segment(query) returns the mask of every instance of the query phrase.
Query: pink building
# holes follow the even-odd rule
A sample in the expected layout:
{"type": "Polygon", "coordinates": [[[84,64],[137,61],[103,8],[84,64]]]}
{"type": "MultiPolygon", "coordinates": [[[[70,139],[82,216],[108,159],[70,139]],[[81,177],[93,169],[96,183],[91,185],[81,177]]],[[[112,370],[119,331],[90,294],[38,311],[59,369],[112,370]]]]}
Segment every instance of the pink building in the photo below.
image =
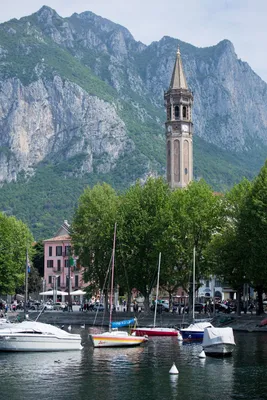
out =
{"type": "Polygon", "coordinates": [[[69,233],[70,226],[66,219],[55,235],[56,236],[44,241],[44,286],[45,290],[56,288],[59,290],[68,292],[69,276],[71,281],[71,291],[79,289],[86,285],[84,284],[82,276],[83,270],[77,263],[77,258],[72,256],[71,251],[71,239],[69,233]]]}

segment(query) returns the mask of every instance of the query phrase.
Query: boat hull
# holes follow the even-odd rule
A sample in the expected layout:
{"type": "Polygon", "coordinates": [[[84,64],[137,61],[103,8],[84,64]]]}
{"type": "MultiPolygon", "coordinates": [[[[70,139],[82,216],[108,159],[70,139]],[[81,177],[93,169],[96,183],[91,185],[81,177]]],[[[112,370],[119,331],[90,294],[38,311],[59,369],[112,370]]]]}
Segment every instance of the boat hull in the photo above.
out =
{"type": "Polygon", "coordinates": [[[147,337],[139,337],[135,335],[115,334],[113,335],[111,331],[111,333],[107,332],[107,333],[91,335],[91,339],[94,347],[129,347],[138,346],[147,341],[147,337]]]}
{"type": "Polygon", "coordinates": [[[234,350],[235,346],[236,345],[221,343],[223,344],[219,344],[210,346],[203,347],[203,349],[206,355],[209,356],[218,357],[222,357],[231,356],[234,350]]]}
{"type": "Polygon", "coordinates": [[[14,335],[10,334],[8,335],[0,335],[0,351],[26,352],[68,351],[71,350],[79,350],[82,348],[81,343],[81,338],[77,335],[74,335],[78,337],[69,339],[65,338],[58,338],[52,337],[48,335],[41,335],[43,336],[31,334],[29,335],[14,335]]]}
{"type": "Polygon", "coordinates": [[[201,341],[203,340],[204,332],[190,331],[182,331],[181,329],[181,334],[184,341],[201,341]]]}
{"type": "Polygon", "coordinates": [[[131,332],[136,334],[136,336],[145,336],[143,335],[152,336],[173,336],[177,337],[179,335],[179,331],[175,329],[169,328],[134,328],[136,329],[132,329],[131,332]]]}
{"type": "Polygon", "coordinates": [[[202,341],[204,336],[204,329],[207,328],[213,328],[213,326],[209,322],[204,321],[206,322],[201,321],[203,322],[197,322],[190,325],[189,327],[181,329],[180,332],[184,341],[202,341]]]}

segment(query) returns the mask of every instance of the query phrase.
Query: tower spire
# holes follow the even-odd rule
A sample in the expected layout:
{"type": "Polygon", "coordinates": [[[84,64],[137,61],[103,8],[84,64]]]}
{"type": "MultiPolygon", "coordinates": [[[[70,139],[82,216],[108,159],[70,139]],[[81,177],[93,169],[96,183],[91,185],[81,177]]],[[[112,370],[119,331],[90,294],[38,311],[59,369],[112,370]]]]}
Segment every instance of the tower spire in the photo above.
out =
{"type": "Polygon", "coordinates": [[[172,189],[186,187],[193,179],[193,126],[192,117],[193,95],[188,88],[182,64],[181,56],[179,46],[177,50],[176,59],[170,85],[168,90],[164,94],[167,116],[165,125],[166,129],[167,164],[167,180],[172,189]]]}
{"type": "Polygon", "coordinates": [[[174,67],[169,89],[188,89],[188,88],[185,76],[183,69],[182,61],[181,57],[180,48],[178,44],[178,47],[176,55],[176,59],[174,67]]]}

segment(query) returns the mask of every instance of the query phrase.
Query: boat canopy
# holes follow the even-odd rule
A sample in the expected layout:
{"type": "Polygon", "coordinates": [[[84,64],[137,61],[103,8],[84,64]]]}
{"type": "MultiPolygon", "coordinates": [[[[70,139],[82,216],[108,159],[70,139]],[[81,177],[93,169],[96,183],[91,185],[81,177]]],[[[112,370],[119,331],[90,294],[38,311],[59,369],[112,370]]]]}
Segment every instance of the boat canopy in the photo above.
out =
{"type": "Polygon", "coordinates": [[[73,334],[72,334],[52,325],[44,323],[33,321],[22,321],[24,322],[14,324],[10,324],[0,331],[1,334],[9,334],[30,333],[43,334],[58,335],[66,337],[72,336],[73,338],[73,334]]]}
{"type": "Polygon", "coordinates": [[[204,331],[203,341],[202,346],[204,347],[216,345],[224,343],[225,344],[231,344],[235,345],[235,342],[233,333],[233,329],[231,327],[217,328],[214,327],[210,328],[205,328],[204,331]]]}
{"type": "Polygon", "coordinates": [[[199,323],[194,323],[190,325],[186,328],[181,329],[181,331],[185,331],[200,332],[204,332],[204,329],[207,328],[211,328],[214,326],[209,322],[197,322],[199,323]]]}
{"type": "Polygon", "coordinates": [[[132,319],[126,320],[114,322],[111,323],[111,327],[112,329],[126,326],[133,325],[136,321],[136,319],[134,318],[132,319]]]}

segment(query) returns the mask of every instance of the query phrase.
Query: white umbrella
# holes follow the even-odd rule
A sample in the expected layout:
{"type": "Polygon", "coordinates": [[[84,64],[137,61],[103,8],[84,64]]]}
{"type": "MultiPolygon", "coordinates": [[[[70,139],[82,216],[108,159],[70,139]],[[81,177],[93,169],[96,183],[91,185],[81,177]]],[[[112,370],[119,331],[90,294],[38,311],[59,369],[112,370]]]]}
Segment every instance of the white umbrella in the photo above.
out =
{"type": "Polygon", "coordinates": [[[65,296],[69,294],[66,292],[61,291],[57,290],[58,291],[51,290],[47,290],[49,291],[41,292],[40,291],[39,295],[47,296],[49,295],[53,296],[54,294],[54,293],[59,296],[62,295],[60,296],[65,296]]]}
{"type": "Polygon", "coordinates": [[[77,295],[78,296],[87,294],[86,293],[86,292],[81,290],[77,290],[72,292],[71,291],[70,295],[77,295]]]}

